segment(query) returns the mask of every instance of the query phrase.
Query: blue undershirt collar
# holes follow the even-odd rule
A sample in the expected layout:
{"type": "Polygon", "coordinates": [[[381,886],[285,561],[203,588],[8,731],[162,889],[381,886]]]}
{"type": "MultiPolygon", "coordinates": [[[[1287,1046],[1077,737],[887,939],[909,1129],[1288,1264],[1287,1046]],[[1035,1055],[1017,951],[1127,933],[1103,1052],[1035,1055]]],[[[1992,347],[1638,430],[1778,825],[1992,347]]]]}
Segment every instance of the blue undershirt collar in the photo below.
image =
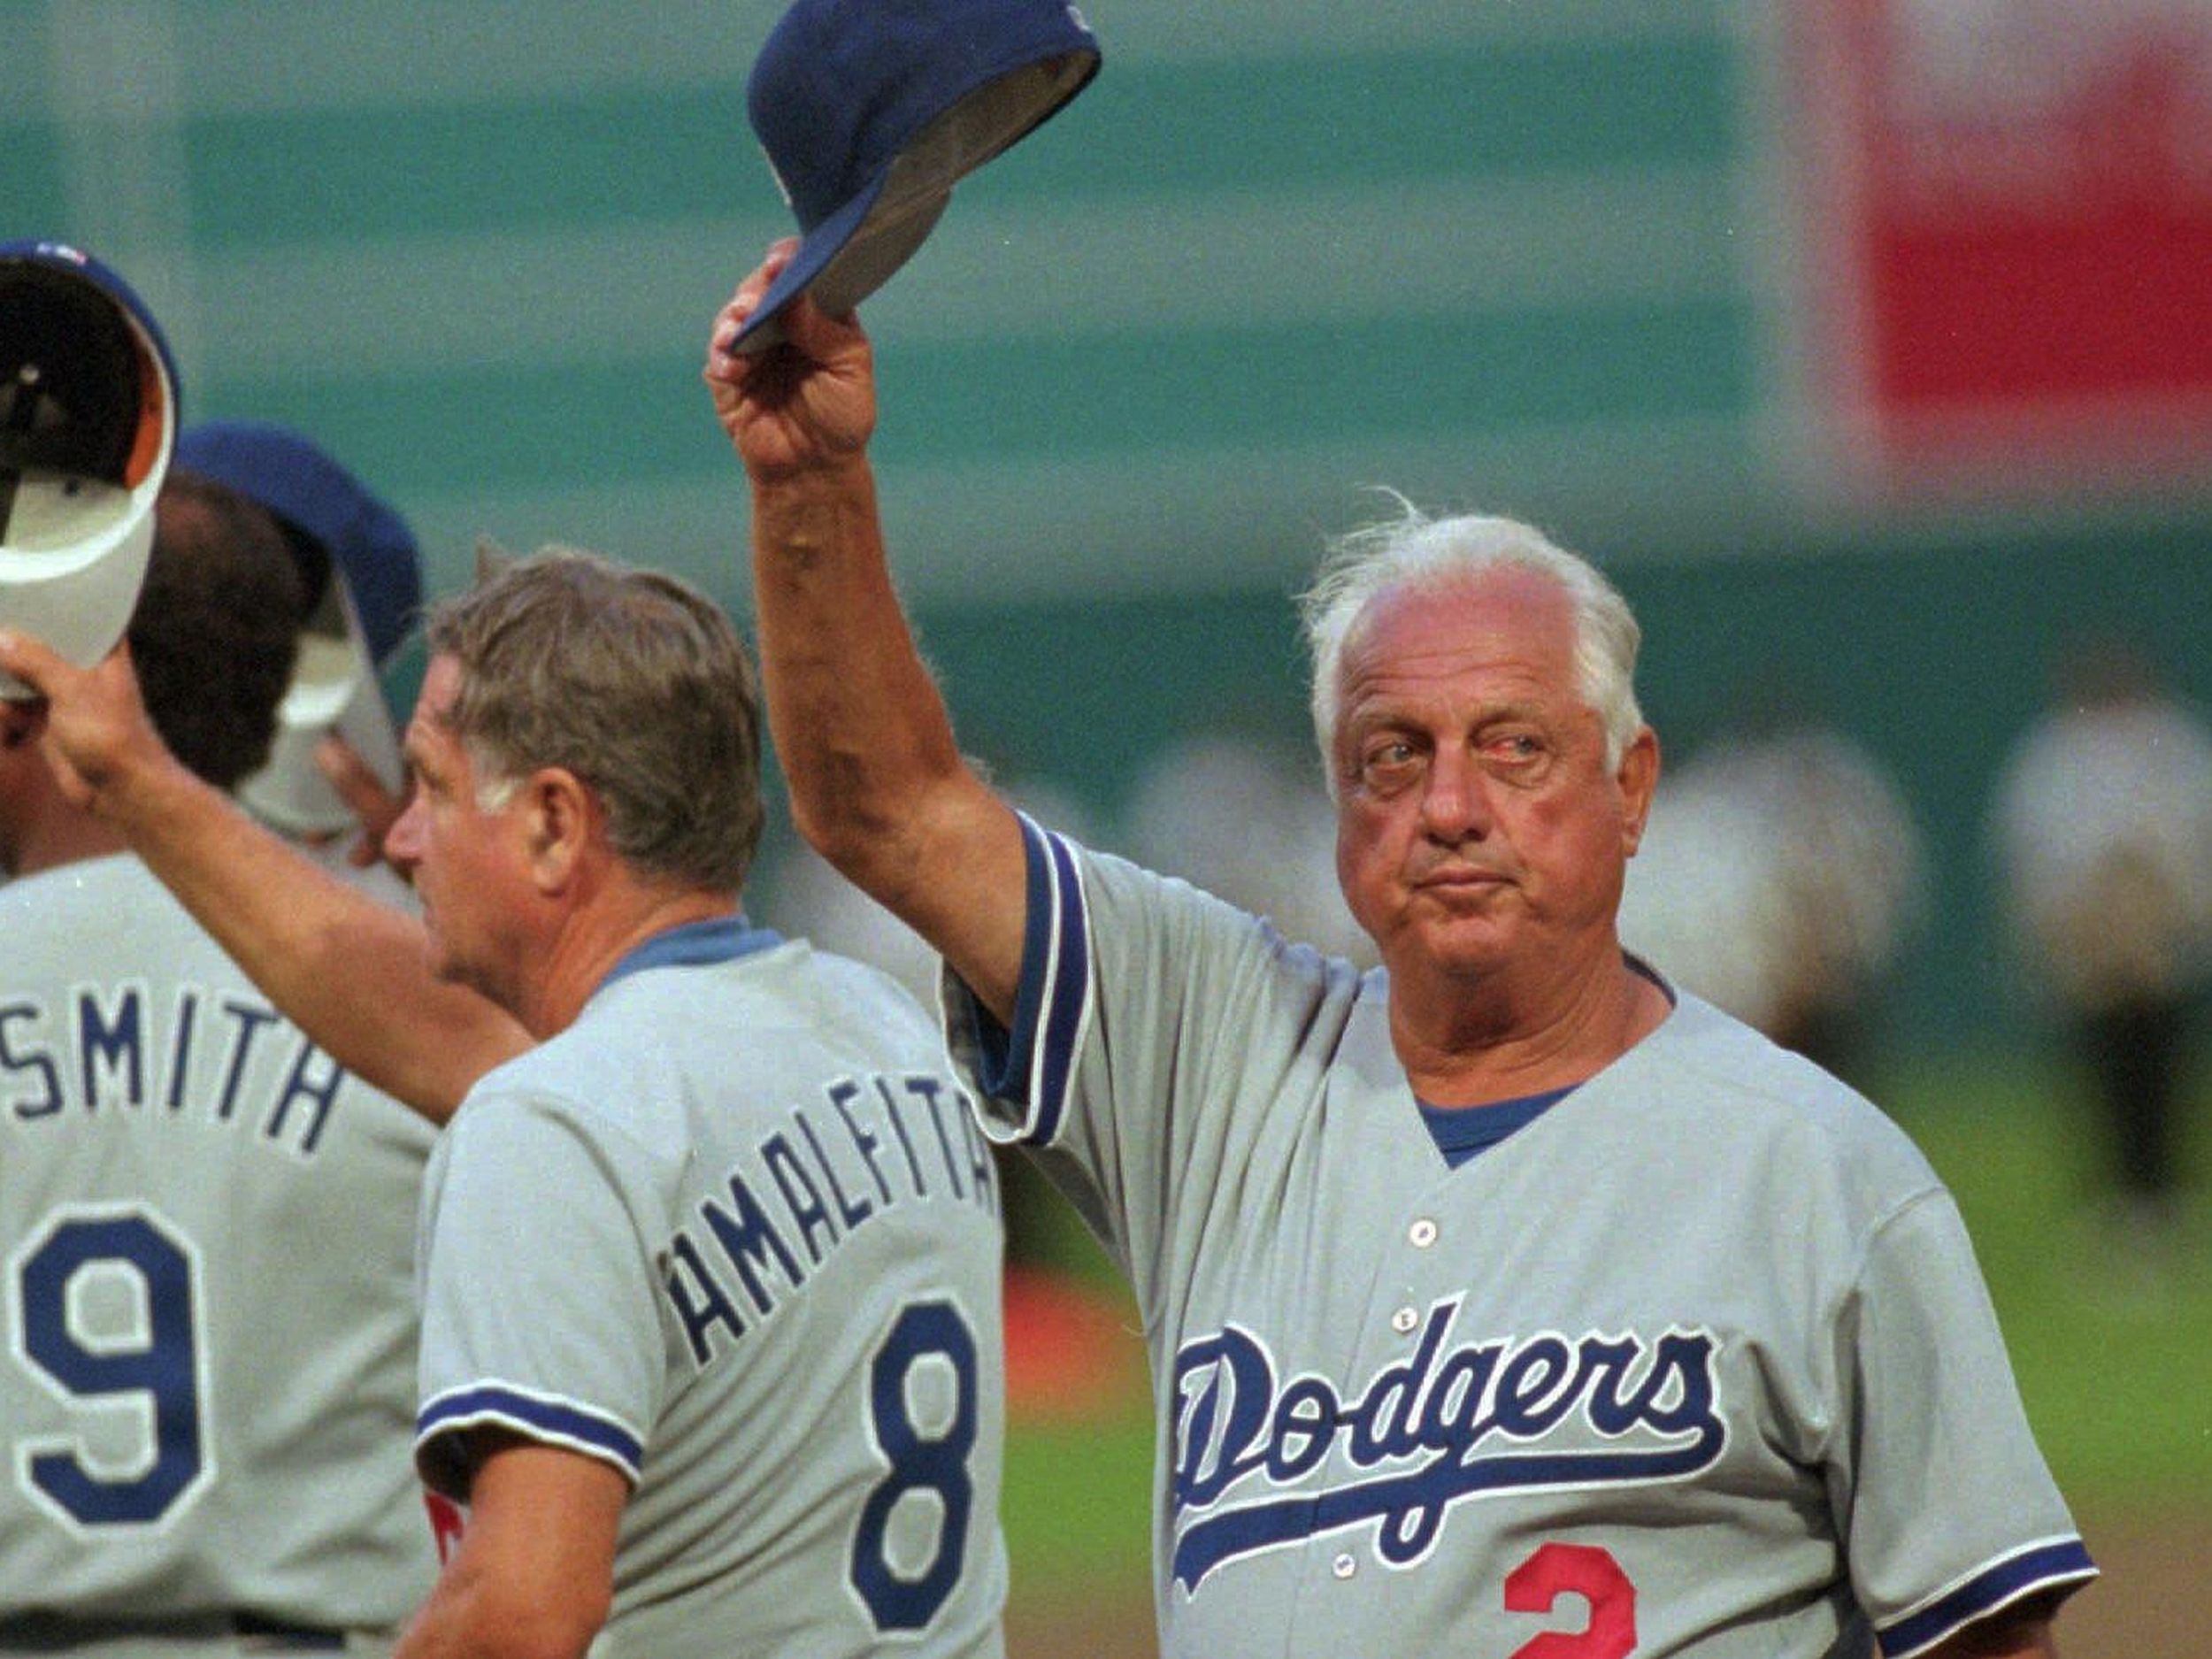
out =
{"type": "MultiPolygon", "coordinates": [[[[1423,1121],[1450,1168],[1457,1168],[1530,1124],[1580,1085],[1571,1084],[1564,1087],[1470,1108],[1440,1108],[1417,1100],[1423,1121]]],[[[1662,977],[1634,954],[1624,951],[1624,958],[1630,970],[1655,985],[1671,1007],[1678,1006],[1678,995],[1662,977]]]]}
{"type": "Polygon", "coordinates": [[[623,955],[597,987],[602,990],[629,974],[659,967],[713,965],[774,948],[783,942],[780,935],[770,929],[752,926],[741,912],[677,925],[649,936],[623,955]]]}
{"type": "Polygon", "coordinates": [[[1442,1108],[1417,1101],[1423,1120],[1449,1166],[1455,1169],[1531,1123],[1579,1086],[1571,1085],[1565,1087],[1474,1107],[1442,1108]]]}

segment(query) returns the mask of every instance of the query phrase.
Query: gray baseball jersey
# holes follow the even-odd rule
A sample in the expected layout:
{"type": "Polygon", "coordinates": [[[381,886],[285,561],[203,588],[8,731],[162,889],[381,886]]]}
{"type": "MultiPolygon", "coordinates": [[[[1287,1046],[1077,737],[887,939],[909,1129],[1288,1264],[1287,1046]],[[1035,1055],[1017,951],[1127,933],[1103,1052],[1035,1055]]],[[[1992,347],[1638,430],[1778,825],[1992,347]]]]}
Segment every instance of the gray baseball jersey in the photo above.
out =
{"type": "Polygon", "coordinates": [[[1717,1010],[1686,995],[1657,1032],[1505,1141],[1455,1170],[1439,1153],[1389,1041],[1386,981],[1286,944],[1268,926],[1202,895],[1030,826],[1029,933],[1015,1032],[999,1032],[955,982],[947,997],[956,1058],[985,1094],[994,1132],[1028,1141],[1126,1269],[1146,1319],[1160,1425],[1154,1543],[1164,1650],[1171,1655],[1337,1654],[1599,1659],[1918,1654],[1984,1612],[2095,1572],[2028,1431],[1992,1310],[1952,1201],[1909,1141],[1865,1101],[1717,1010]]]}
{"type": "Polygon", "coordinates": [[[392,1627],[413,1611],[433,1584],[435,1563],[409,1454],[416,1332],[411,1278],[415,1210],[434,1132],[419,1118],[350,1077],[283,1019],[134,857],[83,861],[12,882],[0,901],[0,1237],[8,1352],[0,1368],[0,1430],[9,1444],[0,1504],[0,1632],[50,1614],[85,1623],[224,1624],[232,1614],[315,1627],[392,1627]]]}
{"type": "Polygon", "coordinates": [[[990,1152],[949,1072],[941,1035],[914,1001],[878,972],[728,921],[670,930],[626,957],[567,1031],[481,1079],[447,1132],[427,1181],[419,1248],[424,1321],[418,1464],[434,1490],[465,1498],[463,1430],[492,1425],[608,1463],[632,1485],[617,1542],[612,1611],[595,1654],[674,1659],[737,1653],[997,1655],[1007,1569],[996,1518],[1002,1441],[1002,1232],[990,1152]]]}

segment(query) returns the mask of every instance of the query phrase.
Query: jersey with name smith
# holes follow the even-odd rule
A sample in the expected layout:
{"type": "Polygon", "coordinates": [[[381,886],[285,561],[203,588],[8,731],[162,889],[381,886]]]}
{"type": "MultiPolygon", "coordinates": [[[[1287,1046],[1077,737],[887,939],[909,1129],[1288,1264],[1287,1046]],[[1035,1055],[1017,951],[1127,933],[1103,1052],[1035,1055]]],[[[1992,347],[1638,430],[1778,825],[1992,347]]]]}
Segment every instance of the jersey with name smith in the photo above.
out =
{"type": "Polygon", "coordinates": [[[435,1567],[409,1455],[417,1326],[411,1279],[415,1206],[434,1133],[426,1122],[346,1072],[282,1018],[134,857],[86,859],[12,882],[0,893],[0,1239],[8,1343],[0,1363],[0,1433],[8,1442],[0,1502],[0,1619],[178,1620],[246,1613],[295,1625],[381,1628],[398,1624],[428,1594],[435,1567]]]}

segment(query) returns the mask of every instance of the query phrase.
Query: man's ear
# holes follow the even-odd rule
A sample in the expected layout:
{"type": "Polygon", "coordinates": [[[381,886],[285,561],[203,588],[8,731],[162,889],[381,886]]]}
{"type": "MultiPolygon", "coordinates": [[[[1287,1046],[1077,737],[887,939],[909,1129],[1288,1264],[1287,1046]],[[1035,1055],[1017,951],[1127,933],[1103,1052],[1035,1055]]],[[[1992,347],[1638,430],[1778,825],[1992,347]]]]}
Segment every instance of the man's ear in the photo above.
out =
{"type": "Polygon", "coordinates": [[[47,719],[47,705],[42,699],[0,699],[0,750],[12,751],[37,742],[45,729],[47,719]]]}
{"type": "Polygon", "coordinates": [[[1633,857],[1639,847],[1646,826],[1660,771],[1660,749],[1655,733],[1648,726],[1642,726],[1624,752],[1617,777],[1624,802],[1624,855],[1633,857]]]}
{"type": "Polygon", "coordinates": [[[525,785],[528,854],[534,879],[541,892],[549,895],[565,890],[578,873],[596,829],[598,803],[588,787],[572,772],[562,767],[546,767],[532,774],[525,785]]]}

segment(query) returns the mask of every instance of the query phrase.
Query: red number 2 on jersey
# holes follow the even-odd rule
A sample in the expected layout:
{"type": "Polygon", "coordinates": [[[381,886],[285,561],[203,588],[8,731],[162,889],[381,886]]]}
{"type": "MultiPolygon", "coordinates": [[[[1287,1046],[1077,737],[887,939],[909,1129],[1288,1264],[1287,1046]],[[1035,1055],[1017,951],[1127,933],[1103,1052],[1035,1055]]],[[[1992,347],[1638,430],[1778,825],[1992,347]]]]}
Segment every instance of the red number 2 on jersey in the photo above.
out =
{"type": "Polygon", "coordinates": [[[1636,1646],[1634,1586],[1607,1550],[1593,1547],[1549,1541],[1509,1574],[1504,1586],[1504,1606],[1511,1612],[1549,1613],[1563,1595],[1572,1594],[1585,1599],[1589,1609],[1586,1626],[1578,1632],[1550,1632],[1538,1636],[1517,1649],[1511,1659],[1627,1659],[1636,1646]]]}

